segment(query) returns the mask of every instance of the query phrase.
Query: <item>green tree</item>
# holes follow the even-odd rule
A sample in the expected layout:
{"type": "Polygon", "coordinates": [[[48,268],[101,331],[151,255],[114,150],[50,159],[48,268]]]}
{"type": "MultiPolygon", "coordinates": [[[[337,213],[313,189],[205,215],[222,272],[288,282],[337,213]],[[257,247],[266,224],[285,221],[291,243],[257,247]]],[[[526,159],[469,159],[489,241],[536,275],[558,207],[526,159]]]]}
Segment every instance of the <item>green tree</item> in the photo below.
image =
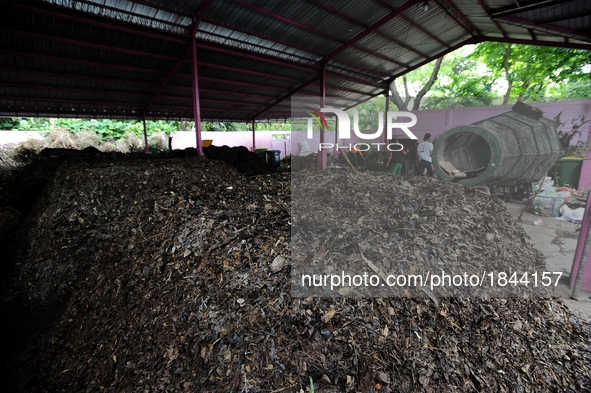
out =
{"type": "MultiPolygon", "coordinates": [[[[563,84],[575,84],[584,80],[589,81],[589,70],[590,60],[588,51],[560,48],[529,45],[517,45],[492,42],[480,43],[472,55],[487,66],[488,72],[494,81],[503,81],[501,85],[504,89],[503,100],[504,105],[517,101],[531,101],[552,98],[551,94],[562,93],[556,86],[563,84]]],[[[564,98],[564,90],[561,98],[564,98]]]]}
{"type": "Polygon", "coordinates": [[[444,57],[440,57],[435,61],[428,64],[408,74],[403,75],[402,81],[395,80],[391,83],[390,88],[392,94],[391,99],[398,109],[402,111],[415,110],[419,109],[422,100],[434,84],[438,77],[444,57]],[[409,86],[411,81],[414,86],[409,86]],[[416,89],[417,84],[421,87],[416,89]]]}

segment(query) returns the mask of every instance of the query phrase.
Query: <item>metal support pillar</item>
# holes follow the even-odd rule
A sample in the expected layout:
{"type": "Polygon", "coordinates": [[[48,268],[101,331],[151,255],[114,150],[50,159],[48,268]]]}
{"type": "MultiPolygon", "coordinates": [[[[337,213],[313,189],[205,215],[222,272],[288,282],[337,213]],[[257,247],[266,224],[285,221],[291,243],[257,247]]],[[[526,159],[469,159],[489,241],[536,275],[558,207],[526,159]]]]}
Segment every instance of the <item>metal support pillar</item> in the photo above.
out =
{"type": "Polygon", "coordinates": [[[256,146],[255,129],[255,120],[253,117],[252,122],[252,150],[250,151],[255,152],[256,150],[256,146]]]}
{"type": "MultiPolygon", "coordinates": [[[[325,66],[324,66],[321,71],[320,86],[320,107],[323,108],[326,106],[326,70],[325,66]]],[[[320,143],[324,143],[325,141],[325,130],[323,125],[323,122],[321,122],[321,126],[320,143]]]]}
{"type": "Polygon", "coordinates": [[[192,39],[192,55],[193,77],[193,97],[194,115],[195,123],[196,143],[197,155],[201,157],[203,154],[203,150],[201,134],[201,120],[200,109],[199,94],[198,73],[197,52],[197,48],[195,34],[193,34],[192,39]]]}
{"type": "Polygon", "coordinates": [[[143,120],[144,139],[145,145],[145,154],[152,154],[150,150],[149,151],[149,146],[147,133],[146,118],[145,114],[144,113],[143,120]]]}
{"type": "Polygon", "coordinates": [[[339,117],[335,116],[335,124],[334,139],[334,143],[332,156],[336,158],[337,158],[339,154],[338,145],[338,133],[339,125],[338,118],[339,117]]]}
{"type": "Polygon", "coordinates": [[[385,105],[384,122],[385,127],[384,128],[384,134],[383,132],[384,138],[384,143],[388,144],[389,142],[387,138],[388,132],[387,127],[388,125],[387,120],[388,116],[387,115],[389,110],[390,96],[390,91],[389,87],[386,91],[385,95],[386,101],[385,105]]]}
{"type": "MultiPolygon", "coordinates": [[[[320,72],[320,108],[324,108],[326,105],[326,63],[320,72]]],[[[320,149],[318,152],[317,169],[326,169],[327,165],[327,154],[326,149],[320,149]]],[[[320,134],[320,147],[325,141],[325,128],[322,121],[321,123],[320,134]]]]}

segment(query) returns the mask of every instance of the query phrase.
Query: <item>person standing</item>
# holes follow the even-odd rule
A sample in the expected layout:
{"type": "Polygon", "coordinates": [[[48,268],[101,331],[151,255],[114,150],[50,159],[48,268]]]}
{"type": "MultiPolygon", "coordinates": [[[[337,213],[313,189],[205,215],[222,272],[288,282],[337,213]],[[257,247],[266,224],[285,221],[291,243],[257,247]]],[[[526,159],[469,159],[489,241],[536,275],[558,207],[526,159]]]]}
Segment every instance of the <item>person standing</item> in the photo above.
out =
{"type": "Polygon", "coordinates": [[[390,154],[386,166],[390,168],[390,172],[396,174],[400,175],[403,164],[403,155],[406,155],[407,153],[404,149],[402,144],[396,139],[395,139],[392,144],[396,145],[395,148],[397,150],[390,150],[390,154]]]}
{"type": "Polygon", "coordinates": [[[365,159],[361,150],[359,149],[354,145],[352,146],[351,147],[349,154],[348,152],[348,157],[351,164],[356,168],[354,169],[359,169],[359,165],[358,156],[360,156],[365,162],[365,159]]]}
{"type": "Polygon", "coordinates": [[[427,174],[429,177],[433,177],[432,158],[433,145],[430,141],[431,137],[431,133],[426,133],[422,142],[417,146],[417,151],[419,155],[419,162],[417,170],[417,175],[423,175],[426,168],[427,174]]]}

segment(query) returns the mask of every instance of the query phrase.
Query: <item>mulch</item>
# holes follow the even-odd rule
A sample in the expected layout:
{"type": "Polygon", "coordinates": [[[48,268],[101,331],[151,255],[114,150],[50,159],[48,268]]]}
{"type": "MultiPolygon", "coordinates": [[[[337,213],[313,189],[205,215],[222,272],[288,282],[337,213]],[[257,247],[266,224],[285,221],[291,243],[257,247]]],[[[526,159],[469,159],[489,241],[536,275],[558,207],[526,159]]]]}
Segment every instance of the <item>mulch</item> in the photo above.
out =
{"type": "MultiPolygon", "coordinates": [[[[475,391],[508,392],[589,391],[591,384],[590,326],[572,316],[563,304],[552,298],[441,296],[436,303],[429,297],[291,297],[291,275],[292,229],[306,227],[311,234],[325,232],[326,239],[340,239],[323,247],[350,255],[362,250],[370,235],[389,233],[398,234],[389,252],[399,252],[398,261],[430,262],[449,254],[451,246],[443,241],[448,225],[457,225],[456,260],[477,262],[480,255],[507,255],[512,264],[525,257],[527,267],[539,264],[539,256],[498,201],[467,188],[420,179],[394,179],[385,174],[364,173],[356,183],[345,170],[324,172],[302,169],[297,176],[279,172],[246,175],[227,162],[186,158],[71,161],[59,165],[21,229],[15,293],[33,308],[63,303],[65,310],[50,329],[36,337],[22,354],[12,362],[14,391],[33,392],[308,392],[313,382],[315,392],[444,392],[475,391]],[[363,221],[338,221],[349,247],[330,228],[291,213],[300,197],[292,197],[292,182],[303,195],[312,195],[315,185],[324,182],[325,199],[347,197],[356,202],[366,193],[398,190],[387,209],[402,220],[376,224],[376,234],[363,230],[363,221]],[[396,225],[412,220],[419,231],[402,231],[396,225]],[[434,213],[440,220],[422,221],[421,216],[434,213]],[[410,246],[414,238],[425,247],[416,250],[410,246]],[[429,203],[417,196],[429,189],[429,203]]],[[[364,211],[370,221],[385,212],[377,208],[364,211]]],[[[377,255],[368,254],[364,257],[383,263],[377,255]]],[[[316,255],[315,244],[305,258],[316,255]]]]}

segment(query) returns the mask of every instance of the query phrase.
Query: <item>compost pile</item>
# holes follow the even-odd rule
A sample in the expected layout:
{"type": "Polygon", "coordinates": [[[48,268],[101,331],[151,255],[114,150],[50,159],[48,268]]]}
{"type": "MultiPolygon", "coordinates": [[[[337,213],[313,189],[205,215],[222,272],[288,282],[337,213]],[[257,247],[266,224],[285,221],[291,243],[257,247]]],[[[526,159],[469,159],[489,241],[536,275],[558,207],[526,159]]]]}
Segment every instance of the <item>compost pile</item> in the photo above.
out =
{"type": "Polygon", "coordinates": [[[267,173],[272,171],[258,155],[250,151],[245,147],[242,146],[234,147],[225,146],[212,146],[203,149],[204,154],[208,159],[224,161],[234,167],[240,172],[249,176],[267,173]]]}
{"type": "MultiPolygon", "coordinates": [[[[495,391],[504,392],[588,391],[591,384],[591,339],[588,326],[571,316],[562,304],[552,299],[483,298],[404,298],[291,298],[290,291],[291,178],[283,172],[247,178],[222,162],[193,159],[170,159],[99,163],[72,163],[61,166],[25,226],[28,248],[21,251],[18,285],[31,304],[66,302],[65,312],[52,328],[33,343],[18,363],[16,391],[37,392],[117,391],[160,392],[291,392],[310,391],[311,380],[317,392],[495,391]]],[[[487,196],[475,197],[474,191],[451,185],[451,194],[441,187],[430,194],[431,202],[451,218],[465,244],[487,250],[500,247],[466,224],[471,214],[449,198],[477,199],[488,229],[502,237],[516,236],[522,250],[533,261],[540,256],[522,237],[526,235],[505,216],[502,205],[487,196]]],[[[439,183],[407,178],[410,188],[386,175],[364,174],[347,183],[351,196],[386,186],[420,202],[419,193],[439,183]]],[[[444,225],[434,220],[432,231],[416,231],[417,240],[426,244],[435,233],[443,237],[444,225]]],[[[312,171],[306,175],[318,182],[294,178],[309,193],[327,173],[312,171]]],[[[428,261],[431,248],[417,248],[417,257],[428,261]]]]}
{"type": "MultiPolygon", "coordinates": [[[[408,178],[381,173],[362,173],[355,176],[347,171],[294,173],[292,187],[292,255],[295,263],[292,267],[296,296],[322,295],[375,296],[383,297],[408,295],[449,296],[546,296],[550,295],[549,275],[543,286],[540,281],[544,274],[544,258],[531,244],[528,236],[509,214],[501,200],[492,198],[480,189],[464,187],[430,178],[408,178]],[[301,287],[302,275],[313,275],[319,277],[340,272],[353,276],[362,277],[367,273],[375,276],[375,285],[315,286],[301,287]],[[398,278],[398,285],[387,286],[388,275],[406,275],[420,275],[426,279],[417,283],[419,289],[398,278]],[[460,284],[452,285],[449,278],[442,286],[444,273],[460,284]],[[434,274],[433,286],[429,285],[429,277],[434,274]]],[[[552,283],[560,278],[554,274],[552,283]]],[[[338,279],[330,281],[338,284],[338,279]]]]}

